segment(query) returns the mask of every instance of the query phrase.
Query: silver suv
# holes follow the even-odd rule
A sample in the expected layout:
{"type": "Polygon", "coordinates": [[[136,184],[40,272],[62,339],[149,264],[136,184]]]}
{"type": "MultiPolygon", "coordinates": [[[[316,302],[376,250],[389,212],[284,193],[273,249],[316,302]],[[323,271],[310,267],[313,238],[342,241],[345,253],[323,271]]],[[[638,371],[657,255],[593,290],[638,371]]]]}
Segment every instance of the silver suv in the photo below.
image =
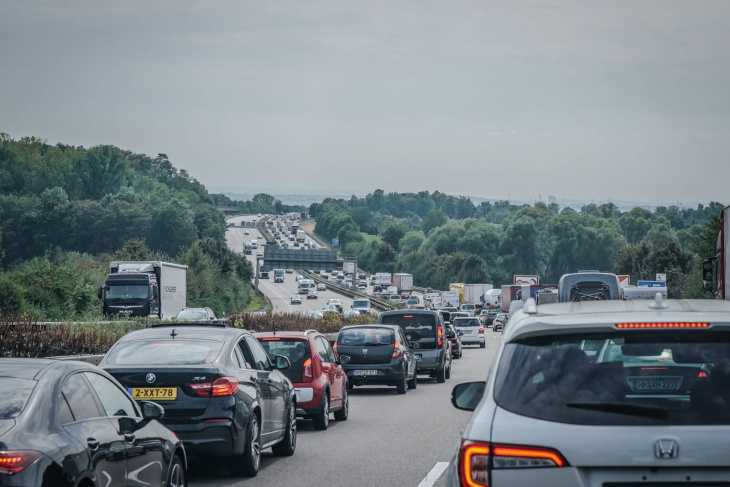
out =
{"type": "Polygon", "coordinates": [[[609,301],[562,303],[537,306],[532,298],[511,318],[487,382],[462,383],[453,388],[452,401],[457,408],[474,411],[446,475],[448,486],[611,486],[722,485],[730,479],[730,457],[727,453],[730,434],[730,302],[703,300],[662,300],[660,296],[651,301],[609,301]]]}

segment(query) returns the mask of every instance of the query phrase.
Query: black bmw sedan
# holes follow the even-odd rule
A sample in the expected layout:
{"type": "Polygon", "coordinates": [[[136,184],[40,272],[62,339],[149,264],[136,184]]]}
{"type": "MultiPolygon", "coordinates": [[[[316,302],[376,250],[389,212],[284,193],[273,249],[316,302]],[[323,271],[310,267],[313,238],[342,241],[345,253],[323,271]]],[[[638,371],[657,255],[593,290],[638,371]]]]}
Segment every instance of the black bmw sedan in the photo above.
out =
{"type": "Polygon", "coordinates": [[[186,457],[181,440],[157,421],[163,417],[163,408],[152,402],[135,403],[113,378],[96,366],[81,362],[46,359],[0,358],[0,486],[41,486],[45,487],[86,486],[168,486],[181,487],[186,485],[186,457]]]}
{"type": "Polygon", "coordinates": [[[291,366],[287,357],[276,356],[271,360],[256,338],[247,330],[217,325],[191,325],[176,323],[135,331],[123,336],[107,353],[99,365],[118,380],[135,400],[155,400],[164,405],[165,413],[162,423],[178,435],[189,454],[227,457],[230,473],[241,476],[257,475],[262,450],[271,447],[275,455],[288,456],[293,454],[296,446],[296,397],[292,382],[279,370],[291,366]]]}

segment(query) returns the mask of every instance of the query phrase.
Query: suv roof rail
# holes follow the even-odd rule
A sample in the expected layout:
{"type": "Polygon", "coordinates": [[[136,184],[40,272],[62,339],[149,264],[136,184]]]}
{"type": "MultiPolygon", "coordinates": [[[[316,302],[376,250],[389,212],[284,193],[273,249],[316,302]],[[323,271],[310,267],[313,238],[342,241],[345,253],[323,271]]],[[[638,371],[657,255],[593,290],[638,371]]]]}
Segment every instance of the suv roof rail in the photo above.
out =
{"type": "Polygon", "coordinates": [[[318,330],[314,329],[309,329],[304,331],[304,335],[307,335],[311,333],[318,333],[318,330]]]}
{"type": "Polygon", "coordinates": [[[164,327],[188,327],[192,326],[207,327],[230,327],[227,321],[220,320],[215,321],[217,322],[190,322],[184,321],[166,322],[154,323],[147,326],[151,328],[164,327]]]}

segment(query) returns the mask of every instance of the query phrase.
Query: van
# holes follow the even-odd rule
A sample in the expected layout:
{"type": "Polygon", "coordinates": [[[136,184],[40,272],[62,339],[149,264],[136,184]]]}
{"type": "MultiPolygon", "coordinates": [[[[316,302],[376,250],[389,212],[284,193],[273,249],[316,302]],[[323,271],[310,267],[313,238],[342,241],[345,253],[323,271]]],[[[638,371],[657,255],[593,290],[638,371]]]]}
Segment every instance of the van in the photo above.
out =
{"type": "Polygon", "coordinates": [[[311,285],[310,281],[306,279],[302,279],[299,281],[298,288],[298,293],[304,295],[308,294],[309,291],[312,286],[311,285]]]}
{"type": "Polygon", "coordinates": [[[401,326],[417,358],[417,374],[427,374],[441,383],[450,378],[452,357],[449,340],[445,339],[446,329],[441,315],[435,311],[427,310],[393,310],[379,313],[377,321],[378,324],[388,324],[401,326]]]}

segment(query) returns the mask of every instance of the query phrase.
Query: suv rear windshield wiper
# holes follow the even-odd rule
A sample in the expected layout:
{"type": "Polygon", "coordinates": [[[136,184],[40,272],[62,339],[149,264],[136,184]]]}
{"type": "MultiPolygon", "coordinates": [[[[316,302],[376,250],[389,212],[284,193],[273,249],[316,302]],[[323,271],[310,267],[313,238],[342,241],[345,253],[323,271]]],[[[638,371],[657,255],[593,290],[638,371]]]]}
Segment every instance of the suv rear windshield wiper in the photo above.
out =
{"type": "Polygon", "coordinates": [[[389,345],[393,345],[379,342],[366,342],[362,345],[367,346],[372,346],[389,345]]]}
{"type": "Polygon", "coordinates": [[[669,409],[663,407],[624,403],[602,402],[572,402],[566,404],[567,407],[600,411],[646,417],[660,419],[667,419],[669,416],[669,409]]]}

